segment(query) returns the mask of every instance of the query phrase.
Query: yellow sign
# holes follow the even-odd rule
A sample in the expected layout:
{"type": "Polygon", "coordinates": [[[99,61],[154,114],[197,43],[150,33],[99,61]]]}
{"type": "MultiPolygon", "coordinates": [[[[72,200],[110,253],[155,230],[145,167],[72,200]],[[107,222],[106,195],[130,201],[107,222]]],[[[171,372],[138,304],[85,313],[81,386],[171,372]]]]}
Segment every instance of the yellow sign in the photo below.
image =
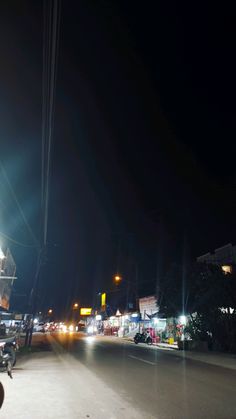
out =
{"type": "Polygon", "coordinates": [[[80,311],[80,315],[86,316],[90,316],[92,312],[92,308],[81,308],[80,311]]]}
{"type": "Polygon", "coordinates": [[[102,293],[101,296],[101,309],[105,311],[106,309],[106,293],[102,293]]]}

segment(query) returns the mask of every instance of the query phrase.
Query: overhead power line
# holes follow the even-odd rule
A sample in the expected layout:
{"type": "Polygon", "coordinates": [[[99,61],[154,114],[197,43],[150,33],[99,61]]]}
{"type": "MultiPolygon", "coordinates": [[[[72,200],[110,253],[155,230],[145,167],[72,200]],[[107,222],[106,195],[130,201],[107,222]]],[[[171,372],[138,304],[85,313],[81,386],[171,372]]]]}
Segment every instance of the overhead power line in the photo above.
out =
{"type": "Polygon", "coordinates": [[[48,223],[49,189],[50,169],[51,161],[51,152],[53,133],[55,106],[55,93],[57,72],[57,68],[59,44],[60,19],[61,11],[61,4],[59,0],[49,0],[44,2],[44,29],[43,62],[43,84],[42,116],[42,197],[42,242],[45,247],[47,242],[48,223]]]}
{"type": "Polygon", "coordinates": [[[38,255],[36,271],[30,297],[30,305],[34,314],[36,306],[36,298],[40,272],[42,266],[45,260],[45,253],[47,244],[48,226],[49,196],[50,171],[51,163],[51,153],[53,134],[55,107],[55,96],[58,56],[61,6],[60,0],[44,0],[44,15],[43,38],[43,61],[42,84],[42,138],[41,175],[41,206],[42,216],[40,248],[38,250],[38,255]]]}

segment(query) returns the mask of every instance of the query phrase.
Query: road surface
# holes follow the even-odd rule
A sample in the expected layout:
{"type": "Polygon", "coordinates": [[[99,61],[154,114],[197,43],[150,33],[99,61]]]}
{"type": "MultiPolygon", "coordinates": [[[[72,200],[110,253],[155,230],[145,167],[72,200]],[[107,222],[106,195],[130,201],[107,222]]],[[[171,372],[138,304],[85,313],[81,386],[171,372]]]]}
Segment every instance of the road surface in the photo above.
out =
{"type": "Polygon", "coordinates": [[[6,399],[0,413],[1,418],[6,419],[13,417],[20,419],[52,418],[131,419],[195,419],[227,419],[236,419],[236,370],[216,366],[189,359],[185,359],[174,352],[134,344],[118,338],[100,337],[86,337],[81,334],[52,334],[39,337],[44,340],[41,346],[41,350],[33,353],[28,357],[24,357],[19,361],[12,380],[2,373],[0,377],[5,387],[6,399]]]}

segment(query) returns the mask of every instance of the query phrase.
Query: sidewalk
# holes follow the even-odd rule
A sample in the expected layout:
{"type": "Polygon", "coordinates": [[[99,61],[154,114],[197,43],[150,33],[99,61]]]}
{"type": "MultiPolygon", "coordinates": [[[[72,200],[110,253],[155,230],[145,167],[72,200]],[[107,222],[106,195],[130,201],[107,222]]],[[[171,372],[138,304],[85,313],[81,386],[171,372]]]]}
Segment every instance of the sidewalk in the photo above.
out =
{"type": "MultiPolygon", "coordinates": [[[[236,354],[230,354],[218,352],[210,352],[212,351],[207,352],[189,351],[178,350],[177,345],[171,345],[163,343],[157,343],[159,344],[154,344],[148,347],[154,350],[164,350],[173,355],[180,357],[184,359],[189,359],[225,368],[236,370],[236,354]]],[[[124,337],[121,339],[134,343],[133,339],[124,337]]],[[[147,347],[146,344],[139,344],[140,346],[147,347]]]]}
{"type": "MultiPolygon", "coordinates": [[[[158,347],[171,350],[175,349],[174,350],[178,349],[178,348],[177,344],[173,344],[173,345],[166,343],[154,343],[153,342],[152,347],[158,347]]],[[[134,342],[134,339],[130,337],[125,336],[125,337],[121,338],[123,339],[131,342],[134,342]]]]}

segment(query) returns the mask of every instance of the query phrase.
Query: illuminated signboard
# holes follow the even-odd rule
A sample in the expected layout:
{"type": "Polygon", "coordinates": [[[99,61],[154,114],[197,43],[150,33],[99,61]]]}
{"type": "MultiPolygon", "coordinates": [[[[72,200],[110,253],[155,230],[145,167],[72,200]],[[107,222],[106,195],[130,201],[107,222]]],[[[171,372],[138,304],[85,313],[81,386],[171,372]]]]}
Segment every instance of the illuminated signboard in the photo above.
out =
{"type": "Polygon", "coordinates": [[[86,316],[90,316],[92,312],[92,308],[81,308],[80,311],[80,315],[86,316]]]}
{"type": "Polygon", "coordinates": [[[102,293],[101,296],[101,307],[102,311],[105,311],[106,309],[106,293],[102,293]]]}

